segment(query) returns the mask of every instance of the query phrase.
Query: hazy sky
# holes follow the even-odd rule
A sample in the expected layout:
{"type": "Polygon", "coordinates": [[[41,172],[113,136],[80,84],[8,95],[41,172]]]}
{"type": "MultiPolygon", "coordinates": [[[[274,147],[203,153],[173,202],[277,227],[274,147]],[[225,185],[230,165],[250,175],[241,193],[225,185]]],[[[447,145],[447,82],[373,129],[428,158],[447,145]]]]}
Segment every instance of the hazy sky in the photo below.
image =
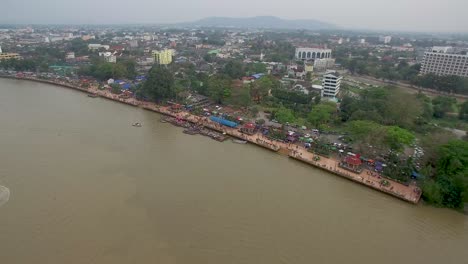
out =
{"type": "Polygon", "coordinates": [[[309,0],[180,0],[12,0],[0,0],[0,23],[55,23],[59,24],[68,23],[106,24],[123,23],[161,23],[184,22],[211,16],[221,16],[240,17],[266,15],[271,15],[289,19],[315,19],[332,23],[345,28],[417,31],[457,31],[468,32],[468,0],[325,0],[319,1],[309,0]]]}

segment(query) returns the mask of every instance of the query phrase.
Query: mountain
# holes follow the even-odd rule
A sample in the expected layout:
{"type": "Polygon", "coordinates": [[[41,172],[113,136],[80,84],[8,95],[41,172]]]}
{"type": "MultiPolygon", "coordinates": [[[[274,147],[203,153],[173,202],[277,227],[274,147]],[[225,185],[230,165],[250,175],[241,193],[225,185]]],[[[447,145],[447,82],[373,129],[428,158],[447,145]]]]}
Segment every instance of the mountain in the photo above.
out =
{"type": "Polygon", "coordinates": [[[333,29],[337,28],[335,25],[311,19],[291,20],[282,19],[277,17],[269,16],[258,16],[256,17],[239,18],[225,17],[210,17],[202,19],[197,21],[179,24],[180,25],[189,26],[212,27],[240,28],[285,29],[297,30],[300,29],[314,30],[333,29]]]}

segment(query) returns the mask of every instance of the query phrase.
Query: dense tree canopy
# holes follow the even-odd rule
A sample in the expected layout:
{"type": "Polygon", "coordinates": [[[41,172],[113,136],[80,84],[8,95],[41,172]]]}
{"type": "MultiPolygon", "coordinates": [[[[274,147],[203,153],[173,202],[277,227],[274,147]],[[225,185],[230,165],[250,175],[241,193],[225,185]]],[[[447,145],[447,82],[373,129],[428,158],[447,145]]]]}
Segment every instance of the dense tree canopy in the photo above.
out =
{"type": "Polygon", "coordinates": [[[21,60],[12,59],[8,60],[0,60],[0,69],[10,70],[19,71],[35,71],[38,66],[39,66],[39,61],[37,60],[27,59],[21,60]]]}
{"type": "Polygon", "coordinates": [[[360,120],[355,121],[350,121],[347,125],[347,130],[358,145],[361,152],[363,152],[371,146],[373,146],[373,149],[381,153],[385,153],[385,150],[392,149],[397,151],[401,151],[405,145],[409,145],[413,142],[415,138],[414,134],[407,130],[396,126],[384,126],[372,121],[360,120]]]}
{"type": "Polygon", "coordinates": [[[174,86],[174,78],[172,72],[167,69],[165,66],[154,65],[150,71],[147,79],[144,83],[142,87],[142,92],[143,96],[149,99],[156,101],[160,101],[166,99],[174,99],[176,94],[174,86]]]}
{"type": "Polygon", "coordinates": [[[288,123],[292,123],[295,121],[295,117],[293,111],[290,109],[283,107],[281,107],[277,109],[277,110],[273,112],[273,116],[279,123],[283,124],[288,123]]]}
{"type": "Polygon", "coordinates": [[[440,76],[433,74],[427,74],[422,76],[417,76],[413,81],[414,84],[427,88],[435,89],[436,90],[449,93],[468,94],[468,78],[458,77],[460,76],[448,75],[440,76]]]}
{"type": "Polygon", "coordinates": [[[309,114],[307,118],[310,124],[317,128],[321,125],[327,123],[331,120],[333,114],[337,112],[337,107],[335,103],[331,102],[323,102],[319,104],[314,106],[309,114]]]}
{"type": "Polygon", "coordinates": [[[426,180],[423,186],[423,198],[430,203],[438,206],[442,206],[452,208],[462,208],[464,203],[468,202],[468,142],[459,140],[453,140],[445,144],[440,146],[437,153],[438,157],[436,166],[435,175],[430,179],[426,180]]]}
{"type": "Polygon", "coordinates": [[[340,105],[340,113],[342,121],[355,120],[369,120],[384,125],[397,125],[406,128],[411,128],[415,125],[416,121],[422,117],[424,110],[422,101],[416,96],[406,94],[395,89],[373,88],[374,89],[363,90],[358,98],[354,98],[350,96],[344,96],[340,105]]]}
{"type": "Polygon", "coordinates": [[[456,99],[451,97],[447,97],[439,96],[432,100],[434,115],[434,117],[439,118],[443,118],[448,113],[453,111],[456,103],[456,99]]]}
{"type": "Polygon", "coordinates": [[[235,79],[239,78],[243,76],[245,72],[244,71],[244,67],[242,62],[237,60],[229,60],[224,66],[222,73],[227,75],[232,78],[235,79]]]}
{"type": "Polygon", "coordinates": [[[271,76],[264,76],[262,77],[256,81],[250,84],[250,90],[252,99],[256,102],[259,103],[267,96],[269,91],[278,87],[279,86],[279,82],[271,76]]]}
{"type": "Polygon", "coordinates": [[[86,66],[81,68],[79,72],[81,75],[92,76],[102,81],[112,78],[116,79],[121,78],[127,78],[132,79],[136,76],[135,67],[136,63],[132,60],[122,60],[115,63],[106,62],[99,58],[94,60],[91,66],[86,66]]]}
{"type": "Polygon", "coordinates": [[[217,103],[223,103],[231,94],[231,81],[227,76],[223,75],[213,75],[208,79],[208,83],[207,87],[208,95],[217,103]]]}
{"type": "Polygon", "coordinates": [[[468,121],[468,101],[465,101],[465,102],[461,104],[459,112],[459,117],[461,120],[468,121]]]}

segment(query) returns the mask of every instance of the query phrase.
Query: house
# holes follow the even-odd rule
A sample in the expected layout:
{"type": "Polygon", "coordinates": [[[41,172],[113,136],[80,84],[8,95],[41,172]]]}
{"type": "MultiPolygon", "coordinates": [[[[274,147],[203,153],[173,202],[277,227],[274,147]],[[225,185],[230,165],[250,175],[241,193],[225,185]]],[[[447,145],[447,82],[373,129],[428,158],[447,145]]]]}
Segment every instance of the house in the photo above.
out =
{"type": "Polygon", "coordinates": [[[88,49],[91,50],[97,50],[102,48],[106,50],[109,50],[110,48],[110,46],[109,45],[95,44],[88,44],[88,49]]]}

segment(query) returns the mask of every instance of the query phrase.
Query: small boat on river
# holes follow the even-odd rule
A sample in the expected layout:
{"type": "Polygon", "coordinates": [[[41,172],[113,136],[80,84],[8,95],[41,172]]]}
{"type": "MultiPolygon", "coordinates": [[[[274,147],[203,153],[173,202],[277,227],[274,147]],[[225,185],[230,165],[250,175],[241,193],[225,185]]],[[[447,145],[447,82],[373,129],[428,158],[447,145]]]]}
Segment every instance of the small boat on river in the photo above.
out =
{"type": "Polygon", "coordinates": [[[248,142],[244,140],[233,139],[232,142],[239,144],[245,144],[248,142]]]}
{"type": "Polygon", "coordinates": [[[137,127],[141,127],[142,125],[143,124],[136,122],[138,123],[133,123],[132,126],[137,127]]]}
{"type": "Polygon", "coordinates": [[[96,94],[88,94],[88,97],[95,98],[100,96],[96,94]]]}

